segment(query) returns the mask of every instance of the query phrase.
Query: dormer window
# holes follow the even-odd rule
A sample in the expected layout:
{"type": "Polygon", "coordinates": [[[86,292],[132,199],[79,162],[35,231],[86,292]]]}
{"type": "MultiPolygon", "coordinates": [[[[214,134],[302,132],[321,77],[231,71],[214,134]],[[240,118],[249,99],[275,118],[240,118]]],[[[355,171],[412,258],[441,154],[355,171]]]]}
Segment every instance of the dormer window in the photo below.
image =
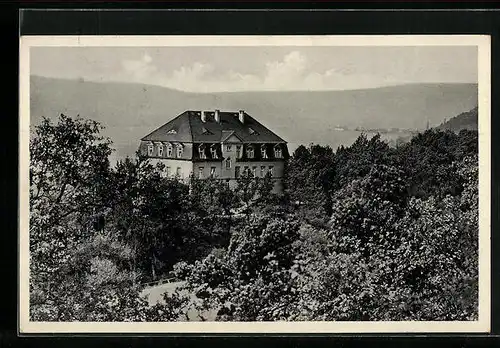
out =
{"type": "Polygon", "coordinates": [[[169,157],[173,157],[173,148],[172,144],[168,143],[170,144],[167,144],[166,151],[166,156],[169,157]]]}
{"type": "Polygon", "coordinates": [[[218,158],[216,145],[215,144],[210,147],[211,156],[213,159],[217,159],[218,158]]]}
{"type": "Polygon", "coordinates": [[[249,146],[247,149],[246,154],[247,154],[247,158],[254,158],[254,150],[253,146],[249,146]]]}
{"type": "Polygon", "coordinates": [[[177,131],[174,129],[172,129],[168,131],[167,134],[177,134],[177,131]]]}
{"type": "Polygon", "coordinates": [[[258,134],[253,128],[249,127],[248,129],[250,134],[258,134]]]}
{"type": "Polygon", "coordinates": [[[153,156],[154,148],[153,144],[148,144],[148,156],[153,156]]]}
{"type": "Polygon", "coordinates": [[[203,144],[201,144],[198,149],[200,159],[206,159],[205,149],[205,145],[203,144]]]}
{"type": "Polygon", "coordinates": [[[267,159],[268,158],[266,146],[264,143],[262,146],[261,144],[261,156],[263,159],[267,159]]]}
{"type": "Polygon", "coordinates": [[[177,145],[177,158],[181,158],[183,154],[183,149],[182,145],[178,144],[180,145],[177,145]]]}
{"type": "Polygon", "coordinates": [[[281,147],[278,145],[276,145],[274,149],[274,154],[275,158],[282,158],[283,156],[281,147]]]}
{"type": "Polygon", "coordinates": [[[161,157],[163,156],[163,151],[164,149],[163,144],[158,144],[158,156],[161,157]]]}

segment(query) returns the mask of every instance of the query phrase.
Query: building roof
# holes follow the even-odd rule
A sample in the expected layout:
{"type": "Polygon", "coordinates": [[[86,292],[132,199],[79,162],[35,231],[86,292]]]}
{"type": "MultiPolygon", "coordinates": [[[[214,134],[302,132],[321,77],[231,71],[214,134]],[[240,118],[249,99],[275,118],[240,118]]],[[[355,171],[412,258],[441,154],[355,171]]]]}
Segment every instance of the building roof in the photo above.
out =
{"type": "Polygon", "coordinates": [[[244,123],[240,122],[238,112],[229,112],[219,111],[220,122],[215,121],[215,111],[205,111],[206,119],[204,123],[201,118],[201,111],[186,111],[144,137],[140,140],[147,141],[176,142],[205,142],[209,143],[225,141],[232,136],[235,136],[243,142],[268,143],[286,143],[283,139],[274,133],[245,112],[244,115],[244,123]]]}

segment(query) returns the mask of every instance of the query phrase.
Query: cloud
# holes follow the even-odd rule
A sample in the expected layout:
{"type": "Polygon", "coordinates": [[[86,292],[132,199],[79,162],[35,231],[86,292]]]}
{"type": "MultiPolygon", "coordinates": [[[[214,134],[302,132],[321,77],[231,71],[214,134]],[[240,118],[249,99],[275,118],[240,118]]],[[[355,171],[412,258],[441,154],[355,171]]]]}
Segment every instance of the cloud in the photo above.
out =
{"type": "Polygon", "coordinates": [[[124,68],[125,72],[133,76],[137,80],[146,79],[154,75],[158,71],[157,67],[152,64],[152,58],[148,54],[144,54],[140,60],[126,60],[122,61],[122,67],[124,68]]]}
{"type": "Polygon", "coordinates": [[[266,74],[262,84],[267,88],[274,88],[278,89],[282,88],[286,88],[300,83],[306,73],[307,59],[304,55],[297,51],[294,51],[284,56],[282,61],[271,62],[266,64],[266,74]]]}
{"type": "Polygon", "coordinates": [[[262,74],[249,74],[231,70],[221,74],[216,74],[213,66],[206,62],[197,62],[189,66],[184,66],[169,73],[158,68],[150,55],[146,54],[139,60],[126,60],[122,62],[123,69],[126,75],[126,79],[132,79],[137,82],[159,85],[171,88],[192,92],[248,91],[327,90],[335,90],[376,87],[383,85],[396,84],[396,81],[388,77],[358,73],[351,67],[345,67],[331,68],[324,71],[315,71],[311,69],[311,65],[305,55],[298,51],[291,51],[280,60],[267,62],[263,68],[262,74]]]}

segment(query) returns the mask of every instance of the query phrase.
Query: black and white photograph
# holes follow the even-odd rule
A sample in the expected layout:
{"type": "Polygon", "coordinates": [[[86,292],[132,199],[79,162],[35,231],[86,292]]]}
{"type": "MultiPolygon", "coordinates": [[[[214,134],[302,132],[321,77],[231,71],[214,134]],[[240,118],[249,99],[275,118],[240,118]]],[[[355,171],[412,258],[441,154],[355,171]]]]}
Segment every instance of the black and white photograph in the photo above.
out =
{"type": "Polygon", "coordinates": [[[489,330],[490,282],[490,207],[490,45],[488,36],[265,36],[21,37],[20,106],[20,316],[22,332],[409,332],[485,332],[489,330]]]}

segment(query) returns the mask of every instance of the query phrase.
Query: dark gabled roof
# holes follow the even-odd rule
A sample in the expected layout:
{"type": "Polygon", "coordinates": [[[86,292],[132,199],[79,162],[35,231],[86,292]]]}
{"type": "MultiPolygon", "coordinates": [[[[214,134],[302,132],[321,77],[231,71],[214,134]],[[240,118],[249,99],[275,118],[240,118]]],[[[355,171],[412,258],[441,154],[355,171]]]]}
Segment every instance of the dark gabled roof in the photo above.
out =
{"type": "Polygon", "coordinates": [[[201,111],[185,111],[174,119],[168,122],[143,138],[142,141],[189,142],[220,142],[228,139],[231,135],[235,135],[244,142],[251,142],[284,143],[285,141],[245,112],[244,116],[244,124],[239,121],[238,112],[219,112],[220,118],[220,122],[216,122],[214,118],[215,112],[213,111],[206,112],[207,117],[205,123],[201,119],[201,111]],[[175,129],[176,134],[168,134],[173,129],[175,129]]]}
{"type": "Polygon", "coordinates": [[[143,141],[157,141],[180,142],[192,142],[192,138],[190,125],[187,112],[184,112],[170,121],[155,130],[141,139],[143,141]],[[174,129],[175,133],[171,132],[174,129]]]}

